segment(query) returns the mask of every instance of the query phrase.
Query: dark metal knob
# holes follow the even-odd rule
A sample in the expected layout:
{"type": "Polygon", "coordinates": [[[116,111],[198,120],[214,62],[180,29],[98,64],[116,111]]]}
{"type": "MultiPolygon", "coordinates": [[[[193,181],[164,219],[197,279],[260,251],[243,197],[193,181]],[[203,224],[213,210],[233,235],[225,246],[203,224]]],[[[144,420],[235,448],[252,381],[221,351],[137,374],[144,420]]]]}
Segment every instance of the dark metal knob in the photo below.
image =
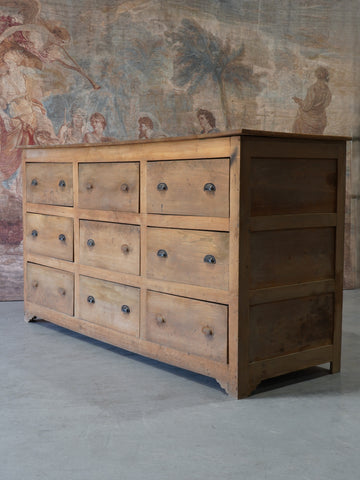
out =
{"type": "Polygon", "coordinates": [[[130,309],[129,306],[125,305],[122,305],[121,310],[124,313],[128,314],[130,313],[130,309]]]}
{"type": "Polygon", "coordinates": [[[124,192],[128,192],[129,188],[127,184],[125,183],[123,183],[120,188],[122,188],[120,189],[124,192]]]}
{"type": "Polygon", "coordinates": [[[66,236],[64,234],[60,234],[58,238],[61,242],[65,242],[66,240],[66,236]]]}
{"type": "Polygon", "coordinates": [[[157,186],[157,190],[161,191],[165,191],[168,190],[168,187],[166,183],[159,183],[157,186]]]}
{"type": "Polygon", "coordinates": [[[87,298],[87,302],[91,304],[94,304],[95,302],[95,298],[92,296],[88,296],[87,298]]]}
{"type": "Polygon", "coordinates": [[[87,244],[89,247],[93,247],[95,245],[95,241],[93,239],[89,239],[87,240],[87,244]]]}
{"type": "Polygon", "coordinates": [[[157,314],[156,317],[156,321],[158,325],[162,325],[166,323],[166,320],[163,315],[159,314],[157,314]]]}
{"type": "Polygon", "coordinates": [[[208,326],[204,326],[202,329],[203,334],[208,337],[212,337],[214,334],[214,332],[212,328],[208,326]]]}
{"type": "Polygon", "coordinates": [[[61,296],[65,296],[66,294],[66,290],[64,288],[60,287],[58,290],[58,292],[61,296]]]}
{"type": "Polygon", "coordinates": [[[65,181],[63,179],[59,181],[59,186],[61,187],[65,187],[66,185],[65,181]]]}
{"type": "Polygon", "coordinates": [[[32,178],[31,185],[33,186],[37,186],[38,184],[38,182],[36,178],[34,178],[33,180],[32,178]]]}
{"type": "Polygon", "coordinates": [[[216,262],[216,258],[212,255],[206,255],[204,258],[204,262],[206,263],[215,264],[216,262]]]}
{"type": "Polygon", "coordinates": [[[121,249],[124,254],[128,254],[130,250],[128,245],[125,244],[121,246],[121,249]]]}
{"type": "Polygon", "coordinates": [[[212,192],[216,191],[216,186],[212,183],[206,183],[204,187],[204,191],[207,191],[212,192]]]}
{"type": "Polygon", "coordinates": [[[37,280],[33,280],[32,285],[33,288],[37,288],[38,286],[38,281],[37,280]]]}
{"type": "Polygon", "coordinates": [[[157,255],[158,256],[164,258],[166,258],[168,255],[166,251],[167,250],[162,249],[158,250],[157,255]]]}
{"type": "Polygon", "coordinates": [[[91,183],[87,183],[86,188],[86,189],[90,191],[91,190],[93,189],[93,184],[91,183]]]}
{"type": "Polygon", "coordinates": [[[33,229],[35,230],[32,230],[31,234],[33,237],[37,237],[38,235],[38,234],[37,230],[33,229]]]}

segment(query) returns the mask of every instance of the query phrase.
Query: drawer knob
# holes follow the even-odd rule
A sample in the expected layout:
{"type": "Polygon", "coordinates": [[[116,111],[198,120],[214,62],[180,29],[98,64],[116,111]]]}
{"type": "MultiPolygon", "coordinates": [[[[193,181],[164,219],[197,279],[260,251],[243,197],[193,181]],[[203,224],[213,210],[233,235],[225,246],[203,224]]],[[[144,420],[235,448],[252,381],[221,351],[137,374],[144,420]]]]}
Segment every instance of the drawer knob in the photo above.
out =
{"type": "Polygon", "coordinates": [[[216,186],[212,183],[206,183],[204,186],[204,191],[207,191],[212,192],[216,191],[216,186]]]}
{"type": "Polygon", "coordinates": [[[128,192],[129,190],[129,188],[127,184],[125,183],[123,183],[120,188],[122,188],[120,189],[124,192],[128,192]]]}
{"type": "Polygon", "coordinates": [[[124,254],[128,254],[130,250],[128,245],[125,244],[121,246],[121,249],[124,254]]]}
{"type": "Polygon", "coordinates": [[[215,264],[216,262],[216,258],[212,255],[206,255],[204,258],[204,262],[206,263],[215,264]]]}
{"type": "Polygon", "coordinates": [[[159,314],[156,317],[156,321],[158,325],[162,325],[166,323],[166,320],[163,315],[159,314]]]}
{"type": "Polygon", "coordinates": [[[66,294],[66,290],[63,288],[61,286],[58,290],[58,291],[61,296],[65,296],[66,294]]]}
{"type": "Polygon", "coordinates": [[[64,234],[60,234],[58,238],[61,242],[65,242],[66,240],[66,236],[64,234]]]}
{"type": "Polygon", "coordinates": [[[95,298],[92,296],[88,296],[87,298],[87,302],[91,304],[94,304],[95,302],[95,298]]]}
{"type": "Polygon", "coordinates": [[[212,337],[214,334],[214,332],[212,328],[208,326],[204,326],[202,329],[203,334],[208,337],[212,337]]]}
{"type": "Polygon", "coordinates": [[[33,280],[32,282],[32,286],[33,288],[37,288],[38,286],[39,285],[37,280],[33,280]]]}
{"type": "Polygon", "coordinates": [[[158,250],[157,255],[158,256],[164,258],[166,258],[168,255],[166,251],[167,250],[162,249],[158,250]]]}
{"type": "Polygon", "coordinates": [[[64,188],[66,185],[66,183],[62,178],[59,182],[59,187],[60,187],[64,188]]]}
{"type": "Polygon", "coordinates": [[[35,230],[32,230],[31,234],[33,237],[37,237],[38,235],[38,234],[37,230],[33,229],[35,230]]]}
{"type": "Polygon", "coordinates": [[[168,187],[166,183],[159,183],[157,186],[157,190],[160,191],[164,191],[168,190],[168,187]]]}
{"type": "Polygon", "coordinates": [[[93,239],[89,239],[87,240],[87,244],[90,248],[91,247],[95,246],[95,241],[93,239]]]}
{"type": "Polygon", "coordinates": [[[124,313],[128,314],[130,313],[130,309],[129,306],[125,305],[122,305],[121,310],[124,313]]]}
{"type": "Polygon", "coordinates": [[[87,183],[86,188],[86,189],[90,191],[91,190],[93,189],[93,184],[91,183],[87,183]]]}
{"type": "Polygon", "coordinates": [[[32,178],[31,185],[33,186],[37,186],[38,185],[38,181],[35,177],[33,180],[32,178]]]}

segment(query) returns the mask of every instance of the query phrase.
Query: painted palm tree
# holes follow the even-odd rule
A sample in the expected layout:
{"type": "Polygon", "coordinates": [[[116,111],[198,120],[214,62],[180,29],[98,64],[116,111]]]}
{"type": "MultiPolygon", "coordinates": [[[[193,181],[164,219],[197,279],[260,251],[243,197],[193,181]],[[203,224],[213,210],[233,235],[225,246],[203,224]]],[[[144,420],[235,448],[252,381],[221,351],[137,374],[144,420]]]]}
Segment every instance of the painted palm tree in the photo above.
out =
{"type": "Polygon", "coordinates": [[[196,21],[189,19],[183,19],[180,27],[174,32],[167,32],[166,37],[177,53],[174,60],[174,75],[173,80],[176,85],[181,87],[188,86],[187,91],[190,95],[200,88],[203,82],[207,77],[211,78],[219,90],[221,103],[226,122],[226,129],[231,128],[231,119],[227,89],[231,84],[235,87],[234,91],[240,94],[245,86],[257,92],[261,87],[259,74],[254,74],[252,66],[244,64],[245,48],[242,44],[239,48],[233,49],[229,41],[223,41],[210,32],[202,28],[196,21]]]}

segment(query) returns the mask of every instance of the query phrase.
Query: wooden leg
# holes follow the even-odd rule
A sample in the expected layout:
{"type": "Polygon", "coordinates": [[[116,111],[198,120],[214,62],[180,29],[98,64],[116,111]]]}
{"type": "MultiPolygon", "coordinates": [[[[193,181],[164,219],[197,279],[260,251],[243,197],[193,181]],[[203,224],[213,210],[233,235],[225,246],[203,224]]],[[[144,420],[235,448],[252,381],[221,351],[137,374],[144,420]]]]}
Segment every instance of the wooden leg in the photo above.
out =
{"type": "Polygon", "coordinates": [[[341,368],[340,360],[337,359],[332,362],[330,362],[330,373],[334,374],[340,372],[340,366],[341,368]]]}
{"type": "Polygon", "coordinates": [[[26,312],[24,314],[24,320],[27,324],[28,323],[32,321],[34,321],[38,318],[34,315],[30,313],[26,312]]]}
{"type": "Polygon", "coordinates": [[[242,385],[238,385],[237,381],[232,382],[228,381],[221,381],[218,379],[216,379],[220,386],[225,390],[228,395],[237,399],[243,399],[249,397],[256,388],[261,381],[250,382],[249,384],[242,385]]]}

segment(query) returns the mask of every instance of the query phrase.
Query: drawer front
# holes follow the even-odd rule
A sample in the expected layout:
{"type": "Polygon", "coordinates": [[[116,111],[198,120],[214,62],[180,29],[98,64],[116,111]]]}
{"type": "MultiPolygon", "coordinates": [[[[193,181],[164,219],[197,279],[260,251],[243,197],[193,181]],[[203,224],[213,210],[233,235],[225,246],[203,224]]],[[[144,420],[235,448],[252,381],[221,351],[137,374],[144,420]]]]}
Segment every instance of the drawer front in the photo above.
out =
{"type": "Polygon", "coordinates": [[[147,295],[146,334],[147,340],[171,347],[184,352],[199,355],[223,363],[227,363],[227,326],[228,310],[227,306],[149,291],[147,295]]]}
{"type": "Polygon", "coordinates": [[[80,276],[79,301],[79,314],[80,318],[105,327],[120,331],[127,334],[138,336],[139,330],[140,292],[138,288],[131,287],[84,276],[80,276]]]}
{"type": "Polygon", "coordinates": [[[74,279],[72,273],[63,271],[56,269],[35,264],[28,263],[26,279],[27,285],[27,300],[33,303],[38,304],[68,315],[73,315],[73,301],[74,279]]]}
{"type": "Polygon", "coordinates": [[[149,213],[185,215],[217,217],[229,217],[229,158],[222,159],[148,162],[147,167],[147,209],[149,213]]]}
{"type": "Polygon", "coordinates": [[[73,261],[73,218],[28,213],[26,216],[26,228],[25,232],[26,238],[26,248],[28,252],[70,261],[73,261]]]}
{"type": "Polygon", "coordinates": [[[26,198],[27,202],[45,204],[65,206],[73,206],[73,169],[71,164],[28,163],[26,166],[26,198]]]}
{"type": "Polygon", "coordinates": [[[93,266],[110,270],[139,275],[140,271],[140,227],[132,225],[80,220],[80,262],[85,265],[93,266]]]}
{"type": "Polygon", "coordinates": [[[117,211],[132,212],[138,213],[139,209],[139,163],[105,163],[79,164],[79,208],[117,211]]]}
{"type": "Polygon", "coordinates": [[[147,276],[150,278],[202,286],[224,290],[228,290],[229,254],[229,233],[221,232],[157,228],[149,227],[147,231],[147,276]]]}

